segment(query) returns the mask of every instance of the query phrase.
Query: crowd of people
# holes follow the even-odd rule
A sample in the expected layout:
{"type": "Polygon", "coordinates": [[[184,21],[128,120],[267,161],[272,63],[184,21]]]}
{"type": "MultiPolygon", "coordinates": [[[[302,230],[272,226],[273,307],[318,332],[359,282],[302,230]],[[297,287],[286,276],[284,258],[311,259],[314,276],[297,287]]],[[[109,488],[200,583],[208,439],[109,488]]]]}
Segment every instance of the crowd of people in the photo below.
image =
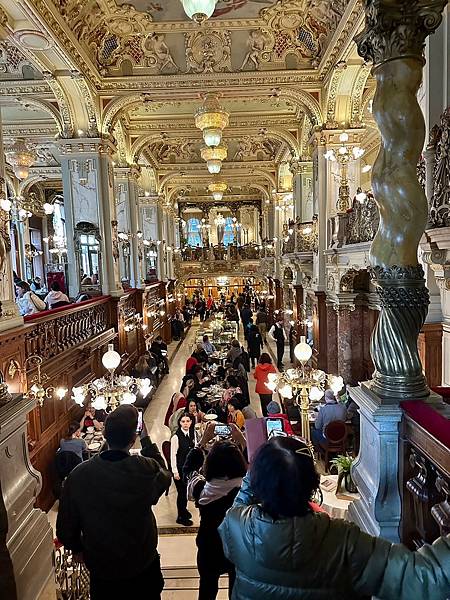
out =
{"type": "MultiPolygon", "coordinates": [[[[203,306],[204,299],[194,297],[179,313],[197,314],[200,319],[220,307],[228,319],[237,321],[243,328],[244,344],[233,338],[224,360],[219,358],[215,344],[205,333],[199,340],[187,360],[178,391],[169,399],[164,421],[170,440],[162,455],[149,436],[145,424],[138,430],[138,412],[133,405],[122,405],[107,415],[88,404],[80,422],[72,423],[60,447],[86,459],[86,445],[80,434],[90,430],[102,431],[106,447],[71,471],[66,479],[61,494],[56,531],[59,542],[72,551],[74,560],[84,562],[90,573],[91,600],[116,600],[144,594],[150,600],[160,599],[164,584],[159,557],[157,523],[152,509],[173,482],[176,489],[177,524],[189,528],[194,524],[188,502],[193,502],[200,516],[196,539],[199,582],[198,600],[214,600],[218,593],[220,576],[228,575],[229,597],[235,600],[312,598],[365,598],[396,599],[422,598],[444,600],[448,595],[450,576],[450,535],[413,553],[400,545],[365,534],[353,523],[330,517],[316,502],[320,480],[309,445],[295,435],[288,417],[268,386],[268,375],[278,371],[264,345],[268,336],[281,346],[281,321],[271,325],[263,303],[255,308],[255,298],[243,294],[231,299],[203,306]],[[247,445],[248,422],[257,416],[250,402],[251,385],[259,397],[261,415],[283,421],[283,432],[270,437],[249,460],[247,445]],[[139,437],[141,453],[130,452],[139,437]]],[[[325,403],[315,418],[313,442],[320,443],[329,422],[348,419],[352,409],[327,389],[325,403]]],[[[161,339],[155,339],[150,350],[168,369],[167,348],[161,339]]],[[[146,356],[135,365],[135,372],[145,376],[148,365],[146,356]]]]}

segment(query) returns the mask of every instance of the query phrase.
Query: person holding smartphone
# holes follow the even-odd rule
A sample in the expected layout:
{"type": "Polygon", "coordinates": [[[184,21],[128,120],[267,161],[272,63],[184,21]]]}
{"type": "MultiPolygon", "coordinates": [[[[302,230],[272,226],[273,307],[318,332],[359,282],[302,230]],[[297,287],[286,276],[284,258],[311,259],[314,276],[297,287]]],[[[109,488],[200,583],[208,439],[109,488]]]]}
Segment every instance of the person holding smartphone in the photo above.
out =
{"type": "Polygon", "coordinates": [[[187,508],[187,484],[183,476],[183,469],[185,461],[190,450],[194,447],[195,443],[193,423],[193,417],[187,412],[183,412],[178,419],[178,427],[171,439],[171,465],[175,484],[177,491],[177,509],[178,515],[175,523],[186,526],[193,526],[192,515],[187,508]]]}

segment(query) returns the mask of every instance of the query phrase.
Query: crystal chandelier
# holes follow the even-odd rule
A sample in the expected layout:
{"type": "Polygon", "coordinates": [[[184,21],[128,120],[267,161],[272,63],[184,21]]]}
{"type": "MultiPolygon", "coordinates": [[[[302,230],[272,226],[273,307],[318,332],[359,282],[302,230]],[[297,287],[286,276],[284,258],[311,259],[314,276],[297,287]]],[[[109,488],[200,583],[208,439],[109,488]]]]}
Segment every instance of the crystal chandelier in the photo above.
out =
{"type": "Polygon", "coordinates": [[[207,166],[209,173],[213,174],[217,174],[220,172],[222,165],[222,161],[227,158],[227,146],[224,144],[220,144],[219,146],[213,147],[204,146],[201,150],[201,158],[207,162],[207,166]]]}
{"type": "Polygon", "coordinates": [[[204,103],[195,113],[195,126],[202,131],[205,144],[209,147],[219,146],[221,142],[223,130],[229,125],[229,115],[220,105],[217,95],[212,93],[207,93],[204,98],[204,103]]]}
{"type": "Polygon", "coordinates": [[[23,138],[19,138],[8,151],[5,152],[7,161],[13,168],[15,174],[18,179],[23,180],[27,178],[29,173],[29,169],[36,159],[36,154],[27,147],[23,138]]]}
{"type": "Polygon", "coordinates": [[[91,397],[93,407],[97,410],[107,409],[114,410],[121,404],[131,404],[135,402],[139,391],[144,397],[149,394],[153,386],[148,378],[141,379],[132,377],[125,375],[116,375],[115,372],[119,366],[121,361],[121,355],[114,350],[113,344],[108,344],[108,350],[102,357],[102,364],[109,371],[109,375],[96,379],[88,384],[78,387],[72,388],[72,398],[78,404],[82,406],[88,396],[91,397]]]}
{"type": "Polygon", "coordinates": [[[295,397],[295,402],[299,405],[301,410],[302,436],[306,440],[308,445],[311,445],[309,423],[309,408],[310,402],[319,402],[323,397],[326,389],[329,388],[336,394],[344,387],[344,382],[341,376],[330,375],[319,369],[314,369],[306,370],[306,365],[312,355],[312,349],[310,345],[306,343],[305,336],[300,336],[300,342],[294,349],[294,355],[300,363],[300,368],[291,368],[279,373],[269,373],[267,387],[273,391],[277,390],[283,398],[291,400],[295,397]]]}
{"type": "Polygon", "coordinates": [[[217,0],[181,0],[184,10],[187,16],[196,22],[200,24],[212,16],[214,12],[216,6],[217,0]]]}
{"type": "Polygon", "coordinates": [[[228,187],[227,184],[221,181],[214,181],[208,185],[208,189],[212,194],[213,197],[215,201],[221,201],[223,197],[224,192],[226,191],[228,187]]]}

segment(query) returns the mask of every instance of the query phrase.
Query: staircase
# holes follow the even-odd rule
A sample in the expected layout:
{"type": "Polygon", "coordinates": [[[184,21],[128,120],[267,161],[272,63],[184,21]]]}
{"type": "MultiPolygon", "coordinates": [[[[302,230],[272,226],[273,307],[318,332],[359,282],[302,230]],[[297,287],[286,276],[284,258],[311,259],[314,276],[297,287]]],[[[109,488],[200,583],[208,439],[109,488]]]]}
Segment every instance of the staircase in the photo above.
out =
{"type": "MultiPolygon", "coordinates": [[[[162,595],[162,600],[197,600],[198,596],[199,580],[199,575],[196,567],[182,566],[184,567],[168,567],[162,569],[165,582],[165,586],[162,595]]],[[[217,596],[217,600],[224,600],[228,599],[228,576],[220,577],[219,584],[219,592],[217,596]]]]}

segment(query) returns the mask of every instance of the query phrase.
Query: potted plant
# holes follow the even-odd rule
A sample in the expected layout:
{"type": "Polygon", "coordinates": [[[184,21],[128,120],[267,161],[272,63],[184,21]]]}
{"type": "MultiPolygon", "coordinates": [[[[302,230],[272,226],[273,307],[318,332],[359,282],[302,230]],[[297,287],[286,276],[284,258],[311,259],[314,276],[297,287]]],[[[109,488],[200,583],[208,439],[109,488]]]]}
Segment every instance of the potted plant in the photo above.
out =
{"type": "Polygon", "coordinates": [[[344,480],[344,486],[347,492],[352,493],[356,493],[357,489],[355,484],[351,476],[351,466],[355,458],[350,455],[346,454],[347,455],[339,455],[335,458],[330,461],[332,465],[336,466],[338,473],[338,478],[336,492],[338,494],[342,480],[344,480]]]}

